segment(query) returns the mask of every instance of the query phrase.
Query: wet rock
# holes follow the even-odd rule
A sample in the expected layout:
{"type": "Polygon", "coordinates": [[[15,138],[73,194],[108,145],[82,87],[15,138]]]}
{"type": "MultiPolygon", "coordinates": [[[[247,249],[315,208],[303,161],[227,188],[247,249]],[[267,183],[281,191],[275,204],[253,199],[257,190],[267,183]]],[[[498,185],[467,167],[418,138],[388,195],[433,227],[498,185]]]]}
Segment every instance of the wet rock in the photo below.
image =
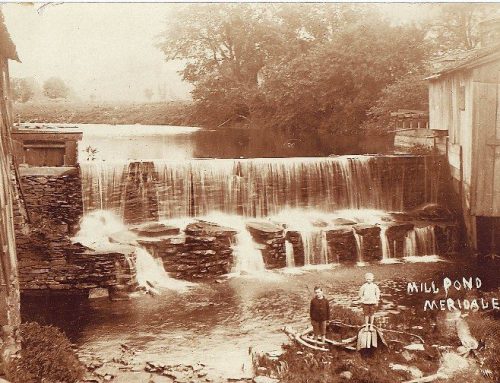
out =
{"type": "Polygon", "coordinates": [[[400,257],[403,253],[405,246],[406,236],[414,227],[414,223],[404,222],[397,222],[395,223],[391,223],[386,227],[385,231],[385,235],[388,241],[389,245],[389,257],[400,257]]]}
{"type": "Polygon", "coordinates": [[[353,374],[351,373],[353,372],[348,371],[345,371],[341,372],[339,376],[343,379],[348,380],[352,379],[353,374]]]}
{"type": "Polygon", "coordinates": [[[266,269],[281,268],[286,267],[286,253],[284,233],[284,229],[280,226],[267,221],[253,221],[248,223],[245,225],[255,241],[260,247],[265,265],[266,269]]]}
{"type": "Polygon", "coordinates": [[[151,222],[153,223],[148,223],[136,226],[130,229],[139,236],[146,237],[159,237],[164,236],[177,235],[180,233],[180,229],[177,227],[156,222],[151,222]]]}
{"type": "Polygon", "coordinates": [[[109,292],[107,288],[94,288],[89,291],[89,299],[93,299],[109,297],[109,292]]]}
{"type": "Polygon", "coordinates": [[[443,206],[436,204],[429,203],[431,204],[426,204],[419,207],[409,212],[409,214],[416,219],[422,220],[439,221],[451,221],[457,218],[450,210],[443,206]]]}
{"type": "Polygon", "coordinates": [[[212,236],[217,237],[231,237],[237,234],[237,231],[231,228],[221,226],[215,223],[204,221],[200,221],[198,222],[189,224],[185,230],[185,234],[196,237],[208,237],[212,236]]]}
{"type": "Polygon", "coordinates": [[[340,262],[356,262],[357,258],[356,245],[355,238],[351,228],[349,227],[338,227],[340,228],[331,229],[326,232],[326,237],[330,252],[334,260],[338,260],[340,262]]]}
{"type": "Polygon", "coordinates": [[[343,218],[337,218],[332,221],[333,224],[338,226],[349,225],[355,225],[357,222],[347,219],[343,218]]]}
{"type": "Polygon", "coordinates": [[[279,383],[279,380],[265,376],[257,376],[253,378],[253,382],[256,383],[279,383]]]}
{"type": "Polygon", "coordinates": [[[415,343],[408,345],[404,346],[404,349],[412,351],[424,351],[425,349],[424,345],[420,343],[415,343]]]}
{"type": "Polygon", "coordinates": [[[404,365],[391,363],[389,366],[392,370],[397,371],[403,371],[409,373],[412,379],[417,379],[423,377],[423,374],[421,370],[417,368],[417,367],[404,365]]]}
{"type": "Polygon", "coordinates": [[[363,244],[361,257],[362,261],[378,261],[382,259],[381,243],[380,236],[381,227],[374,225],[362,224],[358,224],[353,226],[356,233],[362,237],[363,244]]]}

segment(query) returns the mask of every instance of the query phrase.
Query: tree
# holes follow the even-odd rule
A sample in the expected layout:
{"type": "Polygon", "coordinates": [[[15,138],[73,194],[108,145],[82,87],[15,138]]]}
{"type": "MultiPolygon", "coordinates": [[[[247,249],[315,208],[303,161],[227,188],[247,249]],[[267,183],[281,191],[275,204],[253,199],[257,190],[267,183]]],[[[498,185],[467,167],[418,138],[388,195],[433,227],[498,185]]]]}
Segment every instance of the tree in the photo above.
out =
{"type": "Polygon", "coordinates": [[[32,99],[36,92],[38,86],[33,78],[13,78],[11,81],[12,94],[14,101],[24,103],[32,99]]]}
{"type": "Polygon", "coordinates": [[[289,61],[267,70],[264,84],[265,104],[271,106],[265,118],[277,127],[297,132],[304,131],[310,133],[316,131],[356,133],[356,129],[368,118],[367,112],[380,96],[383,89],[400,78],[419,70],[428,55],[428,50],[424,41],[426,32],[415,26],[394,27],[375,14],[371,14],[345,26],[336,31],[332,39],[289,61]]]}
{"type": "Polygon", "coordinates": [[[146,88],[144,91],[144,95],[148,101],[151,101],[152,97],[154,93],[153,92],[150,88],[146,88]]]}
{"type": "Polygon", "coordinates": [[[274,4],[270,5],[244,4],[195,4],[177,8],[177,13],[162,35],[158,46],[164,53],[167,60],[183,59],[187,62],[182,74],[184,79],[194,85],[193,97],[196,105],[195,114],[203,118],[212,117],[214,123],[220,123],[230,119],[249,119],[253,102],[258,95],[259,77],[264,67],[273,61],[285,61],[297,52],[304,52],[321,39],[327,38],[331,31],[330,25],[335,19],[334,5],[324,4],[274,4]]]}
{"type": "Polygon", "coordinates": [[[69,94],[70,89],[66,85],[62,79],[56,77],[52,77],[44,82],[43,89],[44,93],[47,97],[51,99],[62,98],[67,98],[69,94]]]}
{"type": "Polygon", "coordinates": [[[199,121],[219,126],[229,122],[242,121],[294,132],[326,131],[331,132],[352,132],[369,118],[368,112],[381,96],[383,89],[403,77],[419,72],[430,51],[426,38],[428,30],[414,25],[394,26],[370,6],[338,4],[274,4],[270,5],[244,4],[197,4],[179,8],[174,22],[167,27],[158,45],[168,60],[182,59],[187,63],[182,71],[183,78],[193,84],[194,116],[199,121]]]}
{"type": "Polygon", "coordinates": [[[438,17],[431,21],[429,28],[431,36],[435,41],[437,54],[440,52],[468,50],[477,47],[480,41],[479,23],[486,19],[492,18],[500,14],[500,9],[497,4],[479,3],[444,3],[438,5],[438,17]]]}
{"type": "Polygon", "coordinates": [[[381,133],[394,128],[393,122],[390,117],[390,113],[402,109],[412,109],[426,111],[428,110],[428,86],[426,81],[424,72],[417,72],[402,77],[385,87],[381,92],[380,96],[369,110],[367,114],[368,119],[361,125],[362,129],[368,129],[375,133],[381,133]]]}

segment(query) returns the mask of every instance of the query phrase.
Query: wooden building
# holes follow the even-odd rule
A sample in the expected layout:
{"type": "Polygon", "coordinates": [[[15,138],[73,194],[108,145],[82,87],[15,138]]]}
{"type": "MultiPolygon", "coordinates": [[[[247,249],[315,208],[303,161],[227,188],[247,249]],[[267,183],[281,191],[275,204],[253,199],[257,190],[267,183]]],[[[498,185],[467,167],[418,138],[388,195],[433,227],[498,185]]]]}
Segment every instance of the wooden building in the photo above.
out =
{"type": "Polygon", "coordinates": [[[74,128],[61,128],[44,125],[41,126],[31,125],[25,126],[18,126],[13,129],[12,135],[14,154],[18,164],[37,167],[40,166],[58,167],[65,166],[76,166],[78,159],[78,143],[82,138],[82,132],[74,128]]]}
{"type": "Polygon", "coordinates": [[[13,214],[14,190],[11,171],[14,167],[12,152],[12,142],[10,134],[11,124],[10,81],[9,82],[8,60],[19,60],[13,43],[5,26],[3,16],[0,9],[0,136],[0,271],[0,372],[18,346],[16,338],[16,329],[20,323],[20,313],[19,286],[17,272],[17,262],[13,214]]]}
{"type": "Polygon", "coordinates": [[[435,72],[429,79],[429,119],[430,129],[436,132],[444,131],[448,134],[444,151],[447,156],[455,188],[460,197],[470,242],[474,248],[485,254],[500,254],[500,85],[500,20],[482,23],[483,36],[482,47],[442,59],[437,64],[435,72]]]}

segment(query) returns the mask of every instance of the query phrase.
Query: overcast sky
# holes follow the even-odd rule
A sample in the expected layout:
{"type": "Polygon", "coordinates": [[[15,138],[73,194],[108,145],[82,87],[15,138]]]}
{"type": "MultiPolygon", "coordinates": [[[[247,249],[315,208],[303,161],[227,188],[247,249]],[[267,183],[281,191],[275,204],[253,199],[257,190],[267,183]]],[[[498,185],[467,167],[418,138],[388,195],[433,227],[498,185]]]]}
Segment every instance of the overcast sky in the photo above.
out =
{"type": "MultiPolygon", "coordinates": [[[[8,29],[16,46],[22,63],[11,63],[11,77],[34,77],[41,84],[51,76],[61,77],[85,100],[93,93],[101,100],[129,100],[144,101],[144,88],[150,88],[157,94],[159,86],[166,86],[171,98],[187,98],[189,94],[189,86],[182,81],[177,73],[181,66],[179,63],[165,62],[162,52],[154,46],[156,36],[161,33],[175,4],[129,3],[100,4],[96,3],[79,4],[69,3],[46,6],[39,10],[41,3],[32,5],[27,4],[3,4],[2,7],[8,29]]],[[[411,4],[379,5],[396,21],[408,21],[422,16],[422,8],[411,4]]]]}

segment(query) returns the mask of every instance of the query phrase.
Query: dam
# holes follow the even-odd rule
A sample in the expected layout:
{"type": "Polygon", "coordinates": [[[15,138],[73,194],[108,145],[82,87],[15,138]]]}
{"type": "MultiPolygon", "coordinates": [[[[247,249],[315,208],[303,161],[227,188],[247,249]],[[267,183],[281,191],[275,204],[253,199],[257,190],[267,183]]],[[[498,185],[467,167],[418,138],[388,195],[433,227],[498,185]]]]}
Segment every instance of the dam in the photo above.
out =
{"type": "MultiPolygon", "coordinates": [[[[21,283],[25,292],[56,290],[88,292],[101,286],[113,292],[134,291],[142,275],[137,276],[137,269],[148,270],[136,265],[137,253],[143,261],[145,252],[154,259],[148,263],[161,269],[156,271],[181,280],[194,281],[210,279],[233,273],[252,273],[273,270],[344,265],[364,265],[373,263],[422,262],[457,253],[459,246],[459,227],[447,187],[447,168],[441,156],[388,155],[338,155],[315,157],[233,158],[193,158],[196,148],[188,138],[197,130],[185,128],[175,130],[151,153],[145,151],[143,160],[137,160],[136,134],[125,140],[123,133],[132,127],[117,127],[116,145],[124,149],[120,154],[104,137],[100,126],[82,127],[83,138],[76,158],[71,166],[36,167],[32,165],[20,167],[26,207],[32,221],[42,222],[53,230],[37,239],[19,236],[21,283]],[[49,244],[54,250],[46,260],[36,254],[37,241],[49,244]],[[89,143],[102,158],[89,158],[89,143]]],[[[152,127],[150,142],[157,142],[158,132],[152,127]]],[[[58,128],[72,134],[71,139],[75,139],[75,128],[58,128]]],[[[27,127],[25,132],[43,132],[27,127]]]]}

